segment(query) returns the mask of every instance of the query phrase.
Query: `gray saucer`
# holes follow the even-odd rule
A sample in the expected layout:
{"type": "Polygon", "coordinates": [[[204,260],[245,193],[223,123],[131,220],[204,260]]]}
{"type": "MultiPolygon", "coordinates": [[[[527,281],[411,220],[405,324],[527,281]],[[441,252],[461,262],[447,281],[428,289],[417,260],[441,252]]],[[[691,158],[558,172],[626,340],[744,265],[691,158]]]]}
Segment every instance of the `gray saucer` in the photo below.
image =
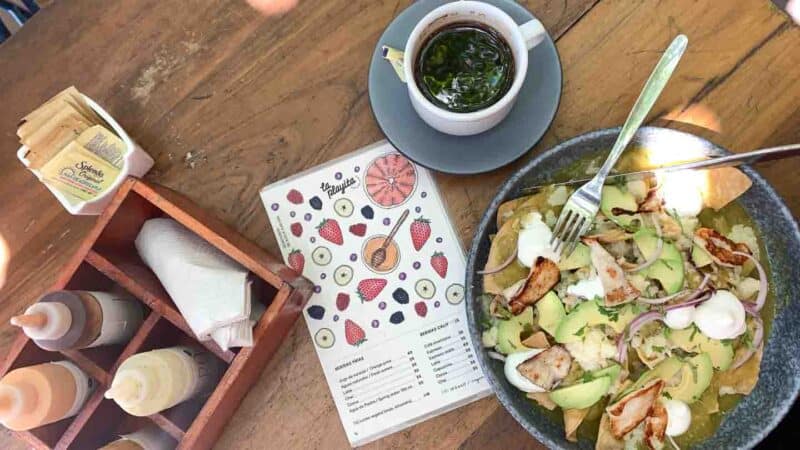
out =
{"type": "MultiPolygon", "coordinates": [[[[533,147],[543,135],[554,118],[560,98],[562,76],[560,62],[554,43],[549,36],[529,53],[529,67],[516,104],[505,120],[495,127],[478,135],[462,137],[447,135],[428,126],[413,109],[409,99],[406,85],[400,81],[390,64],[381,57],[381,45],[387,45],[402,50],[414,26],[426,13],[450,1],[444,0],[421,0],[414,3],[395,18],[378,41],[373,54],[369,74],[369,93],[372,110],[379,125],[389,141],[402,153],[419,164],[437,171],[458,174],[473,174],[493,170],[514,161],[533,147]]],[[[502,9],[520,24],[532,19],[534,15],[512,0],[482,0],[502,9]]]]}

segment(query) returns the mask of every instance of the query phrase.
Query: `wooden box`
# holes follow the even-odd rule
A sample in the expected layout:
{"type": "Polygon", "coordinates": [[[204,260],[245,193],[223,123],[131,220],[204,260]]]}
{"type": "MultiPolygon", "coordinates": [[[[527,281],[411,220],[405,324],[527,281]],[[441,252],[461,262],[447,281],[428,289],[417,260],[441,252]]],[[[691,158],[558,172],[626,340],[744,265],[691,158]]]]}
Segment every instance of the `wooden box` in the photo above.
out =
{"type": "Polygon", "coordinates": [[[149,422],[158,425],[174,438],[181,449],[206,449],[212,446],[241,401],[298,317],[313,288],[308,281],[212,216],[169,189],[129,177],[123,184],[77,252],[61,273],[52,289],[101,290],[110,288],[116,283],[146,305],[149,314],[129,344],[58,353],[41,350],[22,333],[14,343],[5,362],[0,367],[0,376],[15,368],[68,358],[99,382],[99,386],[77,416],[26,432],[16,432],[17,436],[36,449],[95,449],[115,439],[119,434],[132,431],[149,422]],[[211,341],[198,341],[153,272],[143,263],[134,247],[134,241],[143,223],[153,217],[171,217],[240,263],[254,274],[258,284],[257,295],[268,309],[254,327],[254,347],[224,351],[211,341]],[[129,416],[112,401],[102,398],[117,367],[128,357],[138,352],[192,342],[198,343],[211,351],[229,366],[211,397],[183,403],[161,413],[142,418],[129,416]]]}

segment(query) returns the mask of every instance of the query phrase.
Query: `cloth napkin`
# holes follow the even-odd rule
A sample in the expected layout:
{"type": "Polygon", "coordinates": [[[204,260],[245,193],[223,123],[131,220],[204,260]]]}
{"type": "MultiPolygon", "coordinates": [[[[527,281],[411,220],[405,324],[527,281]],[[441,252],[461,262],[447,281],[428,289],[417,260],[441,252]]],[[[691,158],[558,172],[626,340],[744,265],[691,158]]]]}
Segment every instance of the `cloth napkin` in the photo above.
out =
{"type": "Polygon", "coordinates": [[[144,262],[153,270],[199,340],[213,339],[224,349],[234,346],[252,346],[252,328],[254,323],[251,319],[252,295],[252,282],[247,269],[174,220],[166,218],[157,218],[146,221],[135,241],[136,249],[144,262]]]}

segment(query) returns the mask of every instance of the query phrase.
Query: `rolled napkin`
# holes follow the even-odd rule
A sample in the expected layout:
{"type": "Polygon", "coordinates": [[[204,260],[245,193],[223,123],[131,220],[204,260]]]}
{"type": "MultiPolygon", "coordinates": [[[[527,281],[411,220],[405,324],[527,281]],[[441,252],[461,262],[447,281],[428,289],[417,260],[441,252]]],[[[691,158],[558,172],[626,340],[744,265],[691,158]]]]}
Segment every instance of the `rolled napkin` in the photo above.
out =
{"type": "Polygon", "coordinates": [[[200,340],[214,339],[223,349],[233,346],[252,346],[252,329],[251,310],[252,282],[247,269],[174,220],[166,218],[157,218],[146,221],[135,241],[136,249],[144,262],[153,270],[191,328],[200,340]]]}

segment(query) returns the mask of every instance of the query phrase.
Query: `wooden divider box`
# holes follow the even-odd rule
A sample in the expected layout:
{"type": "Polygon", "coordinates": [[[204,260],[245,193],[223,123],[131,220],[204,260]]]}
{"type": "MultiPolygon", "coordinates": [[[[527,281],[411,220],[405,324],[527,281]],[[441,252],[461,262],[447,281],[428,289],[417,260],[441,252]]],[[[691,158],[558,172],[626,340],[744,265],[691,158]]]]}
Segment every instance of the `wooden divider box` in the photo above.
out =
{"type": "Polygon", "coordinates": [[[52,290],[109,290],[116,284],[147,305],[147,316],[140,329],[128,344],[59,353],[41,350],[21,332],[0,369],[0,376],[16,368],[45,362],[70,359],[100,384],[77,416],[26,432],[14,433],[35,449],[95,449],[117,438],[119,434],[133,431],[148,423],[154,423],[170,434],[180,449],[206,449],[212,446],[241,401],[296,320],[312,291],[310,282],[217,219],[178,194],[161,186],[149,184],[130,177],[122,185],[77,252],[60,274],[52,290]],[[254,347],[224,351],[211,341],[198,341],[155,275],[140,259],[133,243],[145,221],[155,217],[171,217],[250,270],[257,282],[257,298],[268,308],[254,327],[254,347]],[[103,397],[116,369],[127,357],[143,351],[192,343],[204,346],[229,366],[211,397],[185,402],[161,413],[146,417],[130,417],[112,401],[103,397]]]}

